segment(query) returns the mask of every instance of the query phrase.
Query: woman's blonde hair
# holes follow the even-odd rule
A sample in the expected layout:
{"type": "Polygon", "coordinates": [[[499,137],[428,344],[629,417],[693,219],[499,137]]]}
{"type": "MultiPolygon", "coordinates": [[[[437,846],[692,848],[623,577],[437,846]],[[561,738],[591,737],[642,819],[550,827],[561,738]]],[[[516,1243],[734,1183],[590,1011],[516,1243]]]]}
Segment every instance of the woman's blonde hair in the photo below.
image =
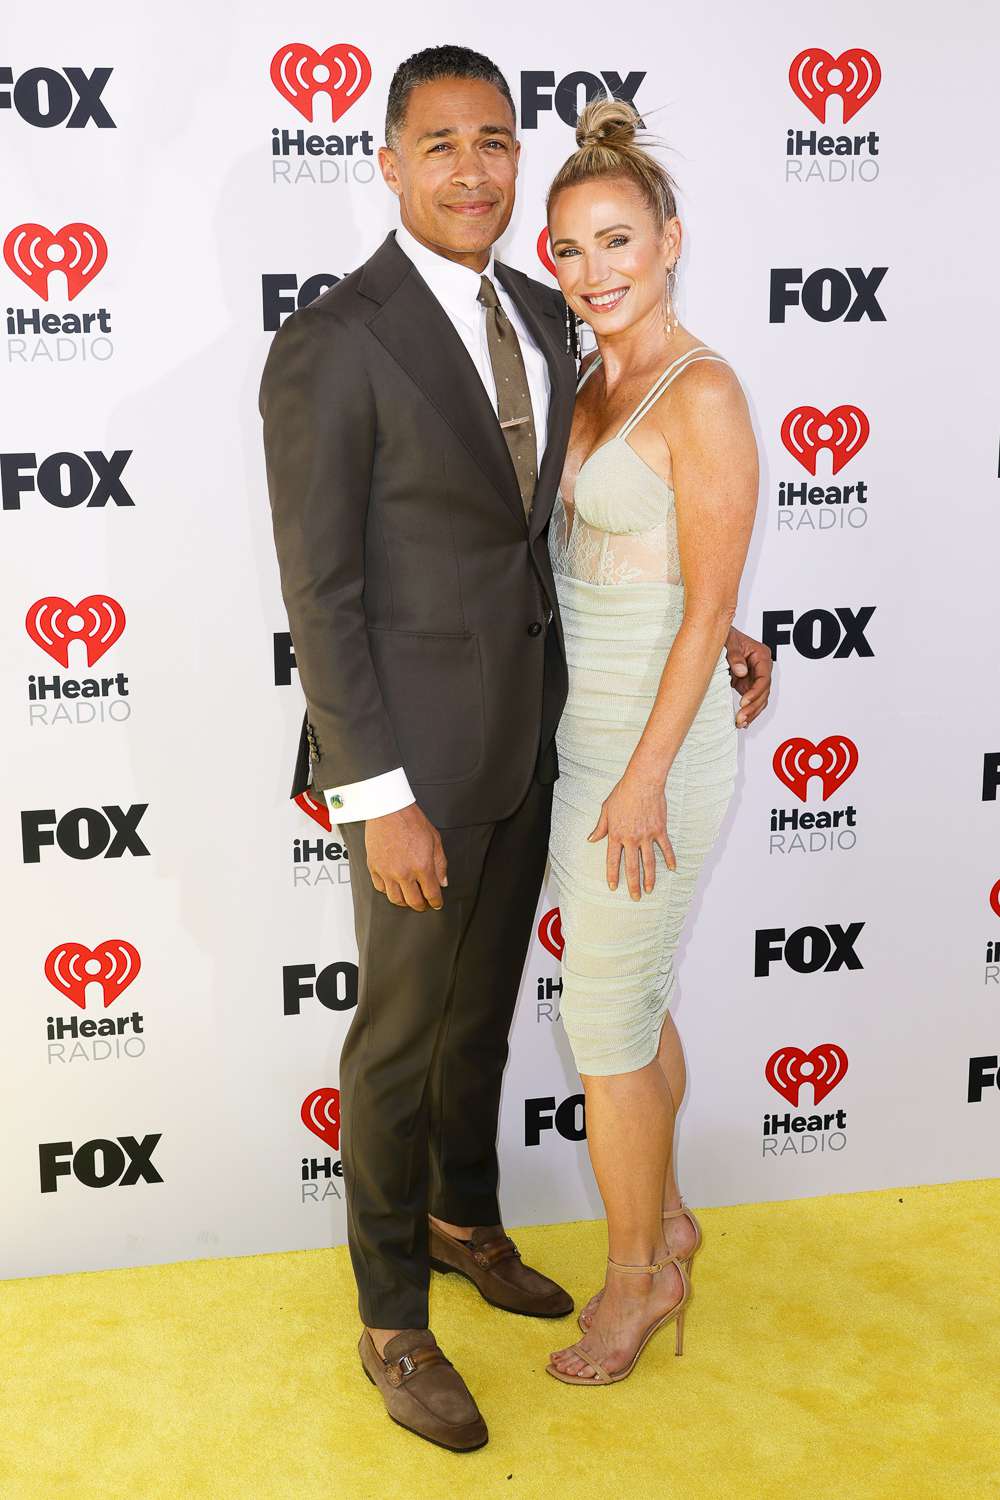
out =
{"type": "Polygon", "coordinates": [[[546,208],[548,213],[555,198],[564,189],[600,178],[626,178],[636,185],[651,211],[660,232],[676,213],[675,183],[667,171],[637,138],[641,120],[634,108],[625,101],[603,99],[589,102],[582,111],[576,124],[576,140],[579,149],[566,160],[556,175],[547,193],[546,208]]]}

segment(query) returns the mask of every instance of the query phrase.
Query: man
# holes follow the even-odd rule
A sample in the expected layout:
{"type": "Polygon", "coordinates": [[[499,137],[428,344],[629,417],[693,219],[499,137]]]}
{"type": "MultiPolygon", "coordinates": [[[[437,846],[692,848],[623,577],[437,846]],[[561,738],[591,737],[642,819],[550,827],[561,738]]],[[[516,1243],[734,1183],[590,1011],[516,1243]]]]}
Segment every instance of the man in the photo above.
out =
{"type": "MultiPolygon", "coordinates": [[[[364,1324],[358,1353],[396,1422],[453,1450],[481,1446],[488,1433],[475,1402],[427,1328],[428,1268],[460,1271],[496,1306],[541,1318],[567,1315],[573,1301],[555,1282],[524,1265],[502,1225],[497,1198],[496,1130],[508,1035],[546,858],[552,783],[557,774],[554,734],[566,692],[566,665],[545,535],[571,425],[576,378],[559,293],[494,260],[491,248],[511,219],[519,152],[511,92],[494,64],[465,48],[441,47],[421,52],[398,68],[389,90],[382,174],[400,202],[401,225],[362,267],[285,322],[273,341],[260,388],[268,482],[283,596],[307,706],[292,796],[311,785],[327,802],[348,846],[359,953],[359,1001],[342,1054],[343,1153],[349,1241],[364,1324]]],[[[729,642],[731,669],[749,683],[739,720],[749,723],[767,700],[771,656],[736,633],[729,642]]]]}

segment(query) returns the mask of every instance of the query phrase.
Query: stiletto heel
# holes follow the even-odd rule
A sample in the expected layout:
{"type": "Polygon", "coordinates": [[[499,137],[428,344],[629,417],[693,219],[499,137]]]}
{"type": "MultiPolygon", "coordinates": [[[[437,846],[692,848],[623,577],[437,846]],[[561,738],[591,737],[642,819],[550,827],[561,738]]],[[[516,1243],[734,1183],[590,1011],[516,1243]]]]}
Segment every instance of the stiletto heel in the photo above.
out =
{"type": "Polygon", "coordinates": [[[655,1274],[672,1264],[677,1268],[682,1284],[682,1293],[678,1302],[646,1329],[630,1362],[620,1371],[609,1373],[599,1361],[575,1347],[572,1353],[595,1372],[593,1376],[572,1375],[563,1373],[550,1363],[546,1368],[547,1373],[564,1383],[589,1386],[619,1382],[629,1376],[645,1346],[657,1331],[672,1321],[676,1321],[675,1340],[675,1354],[681,1355],[683,1347],[683,1325],[684,1309],[690,1294],[690,1284],[683,1264],[674,1256],[668,1256],[657,1262],[645,1265],[635,1265],[617,1262],[608,1256],[608,1265],[621,1272],[641,1274],[655,1274]]]}

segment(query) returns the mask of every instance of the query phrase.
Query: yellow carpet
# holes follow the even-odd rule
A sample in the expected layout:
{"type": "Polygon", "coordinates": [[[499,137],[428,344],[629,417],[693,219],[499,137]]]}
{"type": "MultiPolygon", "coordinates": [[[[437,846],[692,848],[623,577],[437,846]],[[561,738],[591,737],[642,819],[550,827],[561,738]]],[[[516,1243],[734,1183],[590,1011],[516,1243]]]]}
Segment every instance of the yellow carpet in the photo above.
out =
{"type": "MultiPolygon", "coordinates": [[[[562,1387],[543,1372],[547,1351],[571,1340],[573,1320],[542,1323],[492,1310],[459,1277],[434,1278],[431,1320],[441,1344],[465,1376],[489,1421],[491,1442],[473,1455],[450,1455],[395,1428],[359,1368],[353,1284],[346,1250],[298,1252],[5,1282],[1,1291],[0,1497],[4,1500],[405,1500],[536,1500],[869,1500],[1000,1496],[1000,1349],[997,1289],[1000,1180],[706,1211],[682,1359],[674,1359],[672,1329],[651,1343],[630,1380],[604,1391],[562,1387]]],[[[561,1278],[580,1303],[601,1281],[603,1225],[582,1223],[519,1231],[525,1258],[561,1278]]]]}

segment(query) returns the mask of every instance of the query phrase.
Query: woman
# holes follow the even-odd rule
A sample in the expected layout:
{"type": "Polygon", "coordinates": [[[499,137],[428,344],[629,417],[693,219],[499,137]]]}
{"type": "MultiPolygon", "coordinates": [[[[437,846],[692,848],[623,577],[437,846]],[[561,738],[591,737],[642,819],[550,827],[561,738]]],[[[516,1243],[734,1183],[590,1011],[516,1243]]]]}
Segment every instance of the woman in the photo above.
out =
{"type": "Polygon", "coordinates": [[[566,1383],[598,1385],[626,1378],[652,1332],[674,1320],[679,1354],[690,1264],[701,1238],[697,1222],[681,1202],[673,1169],[674,1122],[686,1081],[679,1036],[667,1011],[674,989],[673,958],[701,864],[717,836],[735,785],[736,737],[723,644],[732,621],[755,513],[758,474],[756,448],[744,394],[732,369],[677,321],[672,296],[683,239],[671,179],[636,139],[637,114],[619,101],[588,104],[577,123],[578,151],[560,168],[547,197],[549,233],[559,282],[570,311],[593,327],[598,347],[584,362],[561,490],[550,528],[550,543],[569,662],[570,690],[557,738],[561,774],[555,786],[551,850],[564,934],[562,1015],[585,1087],[589,1151],[608,1218],[609,1256],[605,1287],[580,1314],[583,1340],[552,1355],[547,1371],[566,1383]]]}

